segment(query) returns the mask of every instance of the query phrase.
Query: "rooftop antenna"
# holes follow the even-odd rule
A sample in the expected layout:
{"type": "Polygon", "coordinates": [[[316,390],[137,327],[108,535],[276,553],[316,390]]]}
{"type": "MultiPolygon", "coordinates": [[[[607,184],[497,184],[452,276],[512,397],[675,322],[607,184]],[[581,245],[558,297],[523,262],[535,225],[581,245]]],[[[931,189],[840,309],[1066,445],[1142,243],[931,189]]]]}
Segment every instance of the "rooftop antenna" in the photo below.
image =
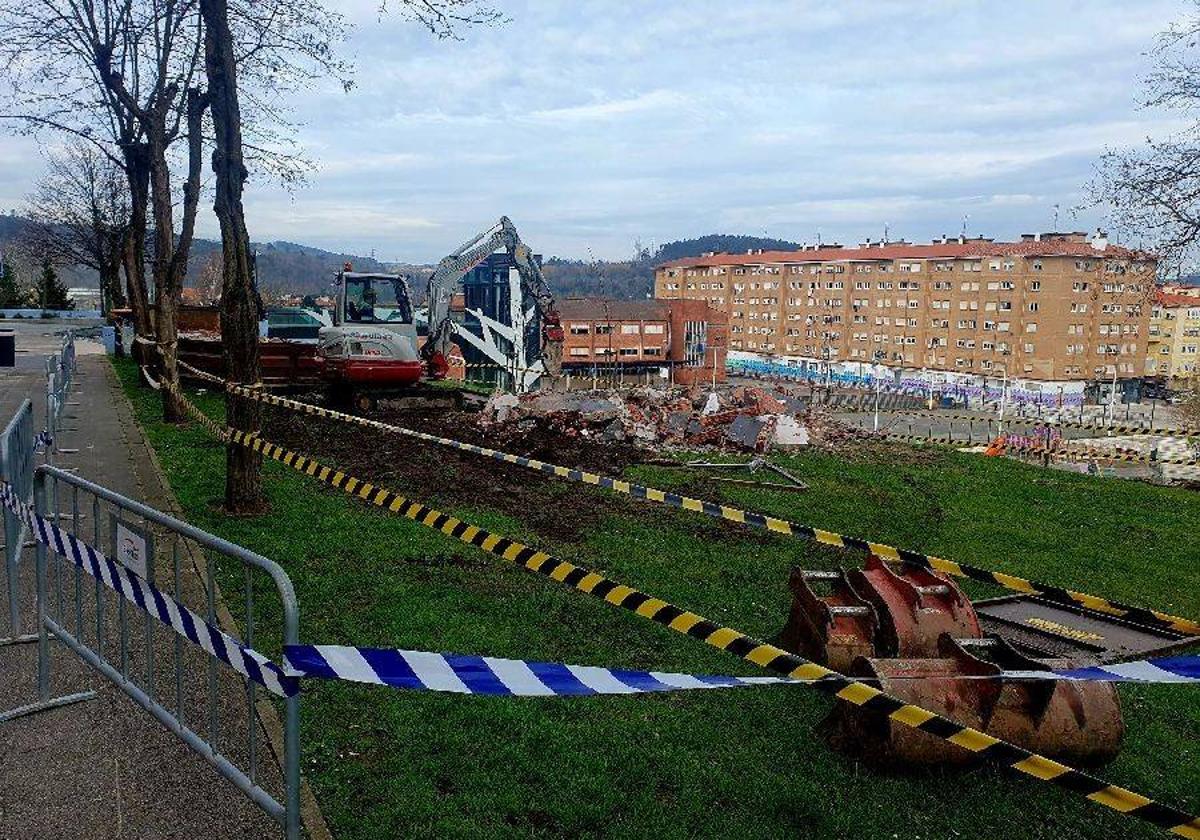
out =
{"type": "Polygon", "coordinates": [[[889,225],[886,221],[884,224],[884,230],[883,243],[886,245],[890,240],[889,225]]]}
{"type": "Polygon", "coordinates": [[[965,239],[967,236],[967,225],[970,215],[965,213],[962,220],[961,238],[965,239]]]}
{"type": "Polygon", "coordinates": [[[1054,215],[1053,213],[1054,222],[1053,229],[1056,233],[1059,229],[1059,215],[1060,205],[1057,203],[1053,205],[1054,215]]]}
{"type": "Polygon", "coordinates": [[[819,230],[816,235],[817,245],[818,248],[822,247],[822,245],[821,234],[819,230]]]}

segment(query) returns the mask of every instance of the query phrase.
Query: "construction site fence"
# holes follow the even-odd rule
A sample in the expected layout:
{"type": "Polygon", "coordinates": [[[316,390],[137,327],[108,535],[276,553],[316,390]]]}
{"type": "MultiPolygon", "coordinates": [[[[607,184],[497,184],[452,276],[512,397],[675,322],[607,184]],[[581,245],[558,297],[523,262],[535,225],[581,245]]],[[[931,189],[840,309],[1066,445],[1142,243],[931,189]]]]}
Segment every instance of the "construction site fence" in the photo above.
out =
{"type": "Polygon", "coordinates": [[[95,692],[56,693],[51,646],[60,644],[148,712],[279,824],[288,840],[300,838],[300,746],[299,695],[277,665],[253,649],[260,644],[277,656],[300,640],[298,604],[290,578],[275,562],[115,491],[48,464],[35,467],[31,406],[26,400],[4,432],[0,476],[3,488],[9,599],[32,601],[36,622],[33,632],[12,640],[37,643],[36,695],[23,705],[0,712],[0,723],[91,699],[95,692]],[[35,578],[20,574],[19,559],[32,546],[35,578]],[[278,721],[271,695],[283,706],[282,727],[267,727],[265,717],[278,721]]]}

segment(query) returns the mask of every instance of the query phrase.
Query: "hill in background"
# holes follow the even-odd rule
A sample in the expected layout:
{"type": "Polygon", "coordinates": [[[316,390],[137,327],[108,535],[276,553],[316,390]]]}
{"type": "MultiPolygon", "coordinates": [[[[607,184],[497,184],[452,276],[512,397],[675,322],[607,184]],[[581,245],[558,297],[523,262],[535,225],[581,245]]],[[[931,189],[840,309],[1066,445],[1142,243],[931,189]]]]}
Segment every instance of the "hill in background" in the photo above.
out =
{"type": "MultiPolygon", "coordinates": [[[[744,252],[750,249],[797,249],[797,243],[771,238],[725,234],[711,234],[692,239],[673,241],[654,249],[638,248],[634,259],[586,261],[551,256],[543,261],[543,269],[553,292],[557,297],[603,296],[622,299],[639,299],[652,295],[654,266],[662,262],[715,251],[744,252]]],[[[335,252],[285,241],[252,244],[256,252],[259,284],[264,293],[323,294],[330,290],[335,273],[348,261],[361,271],[398,271],[414,275],[413,287],[419,298],[424,292],[424,284],[432,265],[382,263],[369,257],[335,252]]],[[[22,283],[33,283],[38,271],[35,258],[24,253],[18,244],[34,223],[24,217],[0,214],[0,253],[11,254],[22,283]]],[[[220,276],[221,243],[197,237],[193,243],[185,286],[196,287],[220,276]]],[[[97,287],[96,273],[82,266],[68,266],[58,270],[64,283],[72,287],[97,287]]]]}

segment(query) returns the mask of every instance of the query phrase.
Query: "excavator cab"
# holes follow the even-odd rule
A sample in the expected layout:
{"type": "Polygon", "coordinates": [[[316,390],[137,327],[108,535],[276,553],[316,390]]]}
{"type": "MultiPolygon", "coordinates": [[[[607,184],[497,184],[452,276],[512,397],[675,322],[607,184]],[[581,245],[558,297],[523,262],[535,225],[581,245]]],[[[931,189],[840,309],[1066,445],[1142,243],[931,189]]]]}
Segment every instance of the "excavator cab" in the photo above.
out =
{"type": "Polygon", "coordinates": [[[332,326],[320,329],[318,348],[323,377],[329,384],[335,402],[368,405],[375,399],[371,395],[412,386],[421,379],[422,365],[418,352],[418,341],[407,279],[404,275],[352,272],[349,265],[337,277],[337,293],[332,326]]]}

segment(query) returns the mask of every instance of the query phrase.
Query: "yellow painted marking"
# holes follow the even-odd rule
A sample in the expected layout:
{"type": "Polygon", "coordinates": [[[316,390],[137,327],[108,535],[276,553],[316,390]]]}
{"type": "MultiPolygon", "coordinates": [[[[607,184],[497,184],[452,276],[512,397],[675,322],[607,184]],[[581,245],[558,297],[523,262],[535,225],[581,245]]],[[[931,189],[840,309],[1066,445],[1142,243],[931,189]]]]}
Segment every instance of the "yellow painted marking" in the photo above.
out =
{"type": "Polygon", "coordinates": [[[1070,768],[1054,760],[1038,755],[1033,755],[1014,764],[1011,768],[1043,780],[1050,780],[1067,772],[1070,768]]]}
{"type": "Polygon", "coordinates": [[[509,546],[502,554],[503,558],[511,562],[516,562],[518,553],[519,554],[527,547],[520,543],[513,542],[509,546]]]}
{"type": "Polygon", "coordinates": [[[592,572],[581,579],[576,588],[589,593],[600,583],[604,581],[604,577],[596,573],[592,572]]]}
{"type": "Polygon", "coordinates": [[[402,497],[396,496],[388,507],[393,513],[399,513],[402,507],[406,504],[406,500],[402,497]]]}
{"type": "Polygon", "coordinates": [[[841,547],[845,546],[842,536],[838,534],[818,529],[814,529],[814,539],[818,542],[841,547]]]}
{"type": "Polygon", "coordinates": [[[360,485],[360,481],[354,477],[349,477],[344,487],[346,493],[353,494],[356,488],[360,485]]]}
{"type": "Polygon", "coordinates": [[[453,530],[461,524],[461,521],[453,517],[449,517],[440,530],[449,535],[452,535],[453,530]]]}
{"type": "Polygon", "coordinates": [[[868,543],[870,550],[882,559],[894,562],[900,562],[900,556],[897,549],[892,546],[876,543],[868,543]]]}
{"type": "Polygon", "coordinates": [[[927,721],[937,716],[933,713],[912,705],[906,705],[890,714],[891,718],[903,724],[915,728],[927,721]]]}
{"type": "Polygon", "coordinates": [[[1124,813],[1150,803],[1152,800],[1115,785],[1111,785],[1104,789],[1088,795],[1087,798],[1113,809],[1124,813]]]}
{"type": "Polygon", "coordinates": [[[702,620],[700,616],[690,612],[685,612],[674,619],[669,625],[673,629],[686,634],[688,630],[697,623],[702,620]]]}
{"type": "Polygon", "coordinates": [[[368,483],[361,485],[358,491],[358,495],[363,499],[369,499],[375,491],[373,485],[368,483]]]}
{"type": "Polygon", "coordinates": [[[1105,599],[1083,593],[1076,592],[1068,590],[1068,595],[1073,599],[1085,607],[1098,611],[1118,616],[1124,616],[1126,612],[1115,607],[1105,599]]]}
{"type": "Polygon", "coordinates": [[[1025,579],[993,571],[992,576],[1001,585],[1014,590],[1034,594],[1038,591],[1025,579]]]}
{"type": "Polygon", "coordinates": [[[936,570],[959,577],[966,577],[960,565],[956,562],[935,557],[928,557],[931,566],[936,570]]]}
{"type": "Polygon", "coordinates": [[[744,523],[745,521],[745,512],[739,509],[725,506],[721,506],[721,514],[724,519],[735,522],[744,523]]]}
{"type": "Polygon", "coordinates": [[[703,503],[697,499],[689,497],[682,497],[681,507],[686,510],[697,512],[703,512],[703,503]]]}
{"type": "Polygon", "coordinates": [[[722,649],[726,648],[736,640],[743,637],[741,634],[729,628],[721,627],[708,636],[705,640],[707,643],[722,649]]]}
{"type": "Polygon", "coordinates": [[[1170,829],[1171,833],[1193,840],[1200,840],[1200,819],[1196,819],[1184,824],[1176,826],[1170,829]]]}
{"type": "Polygon", "coordinates": [[[882,693],[880,691],[862,683],[858,682],[853,682],[837,692],[837,696],[848,701],[860,706],[882,693]]]}
{"type": "Polygon", "coordinates": [[[768,530],[789,535],[793,535],[793,530],[791,524],[783,520],[768,517],[765,519],[768,530]]]}
{"type": "Polygon", "coordinates": [[[667,605],[667,602],[654,598],[650,598],[639,606],[635,611],[637,614],[647,618],[652,618],[661,609],[667,605]]]}
{"type": "Polygon", "coordinates": [[[946,739],[973,752],[979,752],[999,742],[996,738],[974,729],[966,729],[946,739]]]}
{"type": "Polygon", "coordinates": [[[647,488],[646,498],[658,502],[664,502],[666,493],[664,491],[652,488],[647,488]]]}
{"type": "Polygon", "coordinates": [[[500,540],[498,536],[491,534],[489,534],[484,540],[481,547],[490,552],[493,550],[500,540]]]}
{"type": "Polygon", "coordinates": [[[332,482],[335,487],[340,487],[342,482],[345,480],[346,477],[343,472],[337,471],[332,478],[332,482]]]}
{"type": "Polygon", "coordinates": [[[604,596],[605,600],[615,605],[620,605],[625,598],[637,591],[625,585],[616,585],[608,594],[604,596]]]}
{"type": "Polygon", "coordinates": [[[1053,634],[1081,641],[1101,641],[1103,636],[1090,632],[1078,629],[1054,621],[1039,617],[1030,617],[1025,620],[1029,625],[1053,634]]]}
{"type": "Polygon", "coordinates": [[[540,571],[542,566],[547,562],[555,562],[551,556],[545,553],[538,551],[525,563],[526,567],[534,571],[540,571]]]}
{"type": "Polygon", "coordinates": [[[435,522],[440,515],[440,512],[432,509],[428,509],[422,519],[422,523],[430,527],[433,527],[435,522]]]}
{"type": "Polygon", "coordinates": [[[744,658],[760,666],[765,667],[772,661],[784,652],[778,648],[768,644],[762,644],[757,646],[747,654],[744,658]]]}
{"type": "Polygon", "coordinates": [[[600,476],[594,473],[583,472],[582,475],[583,482],[595,485],[599,484],[600,476]]]}
{"type": "Polygon", "coordinates": [[[289,452],[282,461],[286,465],[291,466],[296,456],[296,453],[289,452]]]}
{"type": "Polygon", "coordinates": [[[612,483],[612,490],[626,494],[631,492],[630,482],[618,480],[614,480],[612,483]]]}
{"type": "Polygon", "coordinates": [[[376,506],[383,506],[387,501],[389,497],[389,492],[381,488],[374,495],[373,501],[376,506]]]}
{"type": "Polygon", "coordinates": [[[477,527],[470,524],[464,531],[459,538],[463,541],[468,543],[472,542],[474,538],[481,530],[477,527]]]}
{"type": "Polygon", "coordinates": [[[816,680],[834,673],[830,669],[812,662],[806,662],[792,670],[789,674],[791,678],[803,680],[816,680]]]}

